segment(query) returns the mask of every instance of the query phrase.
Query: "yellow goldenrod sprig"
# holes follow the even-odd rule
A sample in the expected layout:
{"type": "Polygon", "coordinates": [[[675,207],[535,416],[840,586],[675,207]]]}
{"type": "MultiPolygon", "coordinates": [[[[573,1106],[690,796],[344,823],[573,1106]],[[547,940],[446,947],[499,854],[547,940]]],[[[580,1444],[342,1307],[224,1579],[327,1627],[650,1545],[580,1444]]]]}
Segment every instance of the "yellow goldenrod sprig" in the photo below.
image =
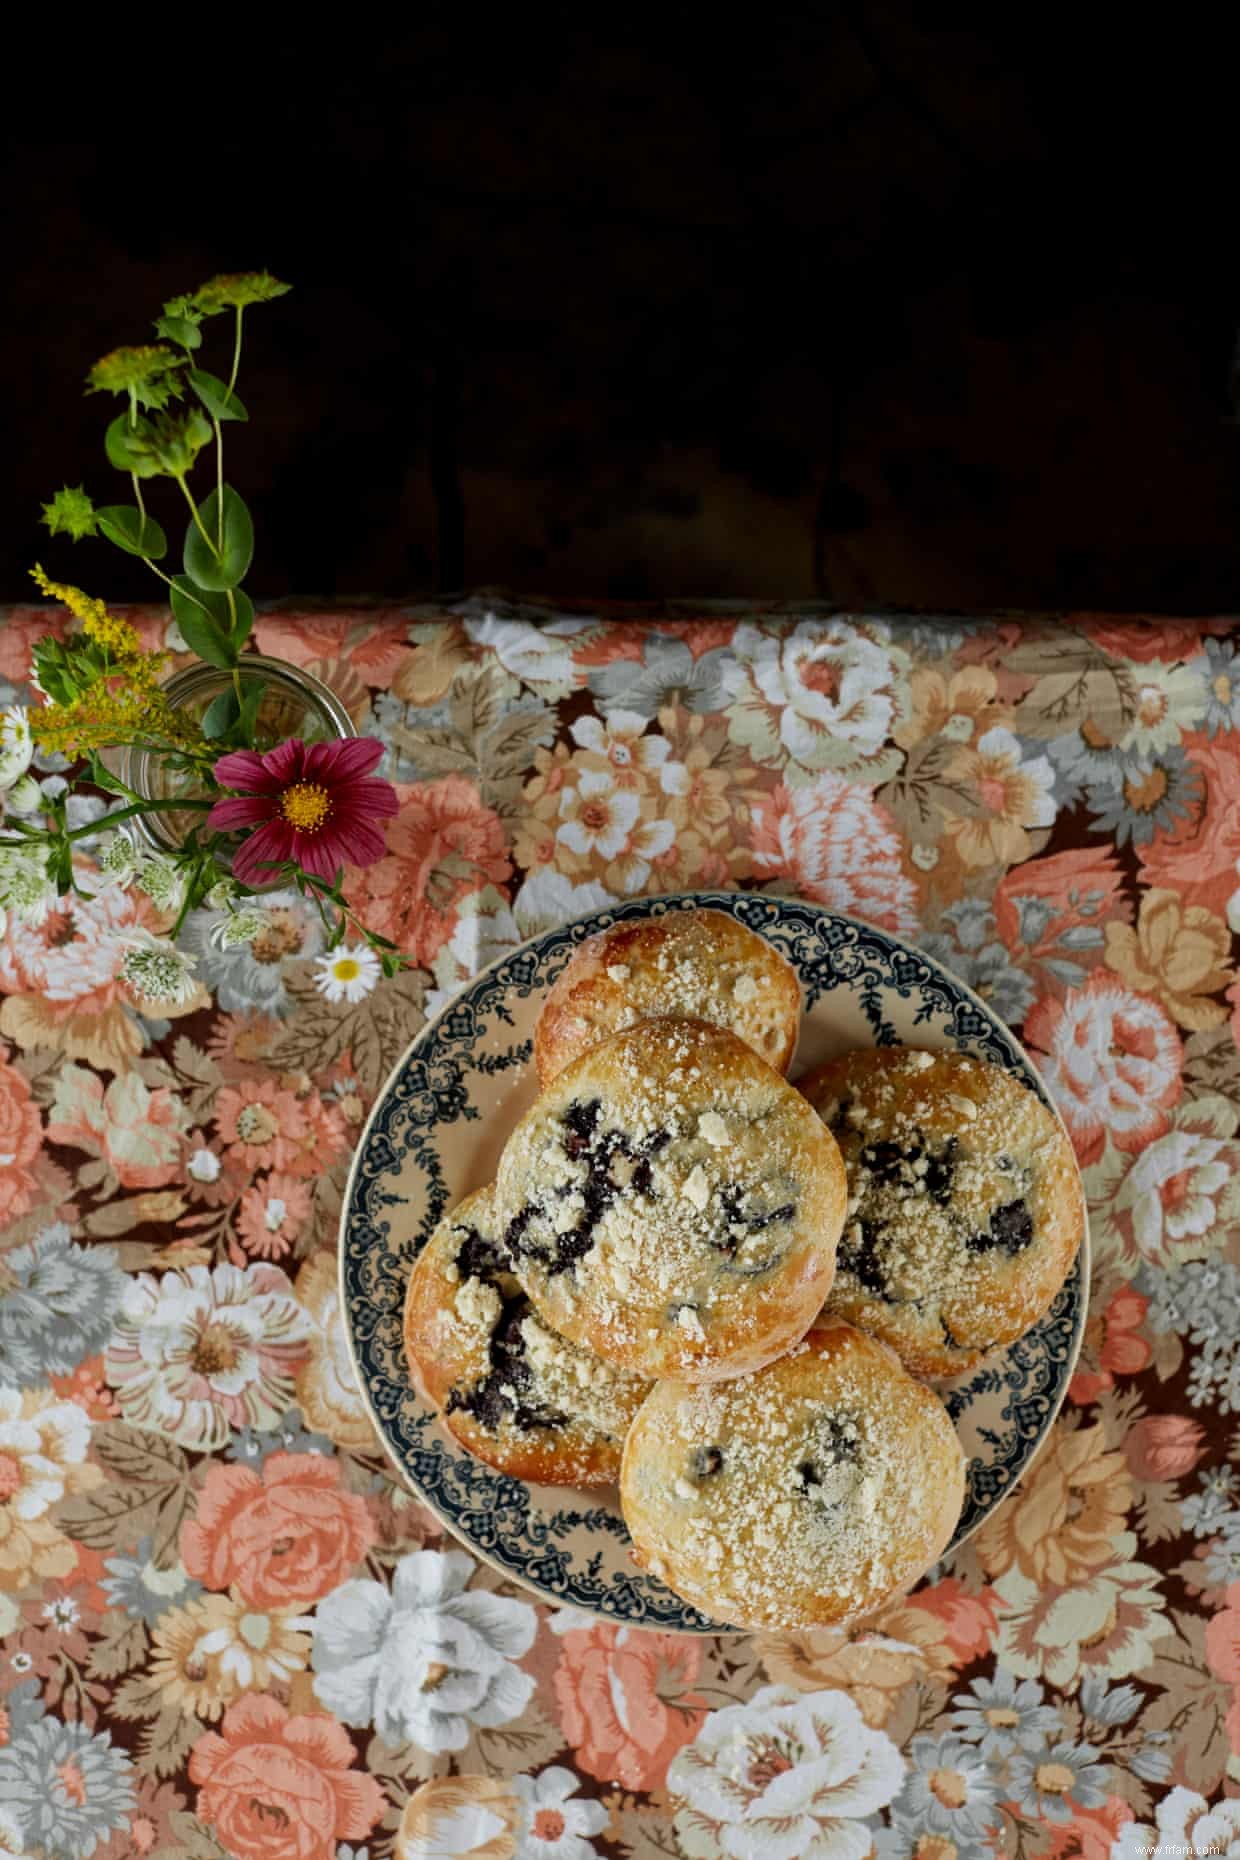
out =
{"type": "Polygon", "coordinates": [[[81,697],[67,704],[47,704],[31,714],[32,731],[42,749],[74,756],[133,743],[192,752],[203,748],[201,732],[191,718],[170,706],[161,692],[125,686],[118,689],[101,682],[81,697]]]}
{"type": "Polygon", "coordinates": [[[78,641],[44,640],[36,651],[36,667],[47,701],[31,721],[42,748],[76,754],[129,742],[141,742],[193,752],[204,746],[199,725],[187,714],[172,707],[157,685],[168,656],[164,651],[146,651],[134,626],[109,611],[104,602],[73,585],[53,581],[37,563],[30,574],[44,595],[62,602],[83,626],[78,641]]]}
{"type": "Polygon", "coordinates": [[[78,587],[50,580],[40,564],[35,564],[29,574],[48,599],[59,600],[77,618],[81,620],[86,634],[118,661],[142,657],[143,651],[139,635],[131,624],[110,613],[102,599],[90,596],[78,587]]]}

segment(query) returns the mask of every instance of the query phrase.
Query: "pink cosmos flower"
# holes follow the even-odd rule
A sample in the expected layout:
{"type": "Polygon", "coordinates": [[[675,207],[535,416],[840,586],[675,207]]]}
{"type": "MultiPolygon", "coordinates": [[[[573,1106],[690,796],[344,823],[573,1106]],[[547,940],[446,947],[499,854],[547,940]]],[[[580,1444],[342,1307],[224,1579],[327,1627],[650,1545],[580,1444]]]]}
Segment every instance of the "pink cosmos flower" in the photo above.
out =
{"type": "Polygon", "coordinates": [[[369,774],[383,755],[383,744],[373,737],[312,744],[294,738],[265,753],[238,751],[222,756],[213,769],[220,786],[241,791],[236,797],[218,801],[208,814],[208,828],[223,831],[256,826],[233,860],[233,874],[241,884],[261,884],[271,876],[270,866],[292,860],[307,874],[331,881],[341,865],[368,865],[381,858],[387,848],[375,821],[397,814],[399,803],[392,785],[369,774]]]}

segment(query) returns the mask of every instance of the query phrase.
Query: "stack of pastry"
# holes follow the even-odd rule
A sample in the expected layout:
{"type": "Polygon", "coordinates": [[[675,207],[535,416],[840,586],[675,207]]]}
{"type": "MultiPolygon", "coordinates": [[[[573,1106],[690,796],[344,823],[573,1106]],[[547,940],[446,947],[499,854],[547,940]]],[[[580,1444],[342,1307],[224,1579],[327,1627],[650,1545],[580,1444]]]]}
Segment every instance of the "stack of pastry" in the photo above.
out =
{"type": "Polygon", "coordinates": [[[523,1479],[574,1485],[618,1484],[635,1560],[715,1619],[766,1630],[858,1620],[919,1579],[948,1543],[962,1507],[965,1461],[946,1408],[922,1378],[953,1376],[1022,1334],[1047,1310],[1069,1270],[1084,1228],[1080,1181],[1062,1128],[1031,1091],[997,1068],[959,1054],[886,1047],[845,1054],[794,1086],[787,1082],[800,1024],[796,974],[768,943],[727,915],[701,909],[618,925],[580,946],[548,994],[534,1040],[541,1095],[507,1140],[494,1183],[467,1198],[439,1224],[412,1271],[404,1320],[412,1379],[459,1443],[490,1464],[523,1479]]]}

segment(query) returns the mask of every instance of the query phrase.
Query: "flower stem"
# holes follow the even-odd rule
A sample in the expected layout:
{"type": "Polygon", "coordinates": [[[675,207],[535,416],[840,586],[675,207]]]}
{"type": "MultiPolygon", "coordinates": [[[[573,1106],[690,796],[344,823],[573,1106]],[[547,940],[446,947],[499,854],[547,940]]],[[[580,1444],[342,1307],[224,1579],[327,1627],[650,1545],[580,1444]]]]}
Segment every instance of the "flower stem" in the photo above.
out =
{"type": "Polygon", "coordinates": [[[180,486],[188,504],[195,524],[212,554],[218,561],[220,553],[203,522],[199,509],[188,487],[184,474],[175,474],[176,481],[180,486]]]}
{"type": "Polygon", "coordinates": [[[230,396],[233,391],[238,375],[242,343],[242,329],[243,307],[239,305],[236,309],[235,341],[232,367],[228,383],[227,391],[230,396]]]}
{"type": "Polygon", "coordinates": [[[169,933],[169,939],[175,942],[180,933],[187,915],[195,899],[195,887],[192,880],[187,882],[185,894],[178,912],[176,920],[169,933]]]}
{"type": "Polygon", "coordinates": [[[212,417],[215,434],[217,458],[217,518],[218,552],[222,556],[224,545],[224,503],[223,498],[224,476],[222,426],[218,418],[212,417]]]}
{"type": "Polygon", "coordinates": [[[187,797],[164,801],[149,799],[131,805],[77,828],[66,830],[66,837],[71,841],[99,832],[124,820],[144,813],[166,811],[173,812],[186,810],[207,811],[216,803],[212,800],[194,800],[187,797]]]}

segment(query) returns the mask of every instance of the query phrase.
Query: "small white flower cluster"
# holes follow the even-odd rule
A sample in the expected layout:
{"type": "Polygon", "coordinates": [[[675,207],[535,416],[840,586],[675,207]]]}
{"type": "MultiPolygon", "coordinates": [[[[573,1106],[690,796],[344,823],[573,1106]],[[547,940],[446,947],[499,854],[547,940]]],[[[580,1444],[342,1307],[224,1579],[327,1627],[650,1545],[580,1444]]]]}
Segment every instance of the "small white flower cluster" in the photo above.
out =
{"type": "MultiPolygon", "coordinates": [[[[10,792],[25,777],[33,756],[33,742],[26,709],[18,705],[11,705],[0,711],[0,791],[10,792]]],[[[12,811],[22,812],[21,806],[14,808],[11,799],[4,804],[12,811]]],[[[32,780],[29,785],[37,790],[37,785],[32,780]]]]}
{"type": "Polygon", "coordinates": [[[119,830],[108,835],[97,852],[98,866],[106,878],[121,886],[132,885],[149,897],[159,911],[175,915],[185,898],[185,879],[175,860],[165,855],[147,853],[137,846],[126,832],[119,830]]]}
{"type": "Polygon", "coordinates": [[[45,920],[57,897],[56,885],[49,875],[47,850],[36,843],[13,839],[0,838],[0,932],[3,928],[5,914],[10,911],[26,924],[37,925],[45,920]]]}
{"type": "Polygon", "coordinates": [[[128,835],[121,831],[115,831],[106,838],[98,851],[97,860],[101,872],[108,878],[121,885],[129,882],[137,869],[138,857],[136,850],[128,835]]]}
{"type": "MultiPolygon", "coordinates": [[[[184,875],[173,857],[141,852],[124,832],[119,831],[109,836],[98,853],[98,865],[109,880],[121,885],[132,885],[150,898],[158,910],[166,914],[176,914],[184,903],[186,887],[184,875]]],[[[211,930],[211,941],[216,950],[225,951],[252,943],[268,926],[268,914],[245,897],[231,879],[224,878],[215,884],[202,900],[209,910],[225,913],[211,930]]]]}
{"type": "Polygon", "coordinates": [[[182,1005],[192,997],[197,985],[193,975],[198,958],[179,949],[167,939],[157,937],[145,929],[138,929],[128,934],[126,951],[121,964],[121,975],[135,994],[153,1005],[182,1005]]]}
{"type": "Polygon", "coordinates": [[[253,943],[269,925],[269,914],[242,894],[233,880],[226,878],[217,882],[206,895],[203,902],[208,910],[227,914],[210,929],[210,941],[215,948],[222,952],[253,943]]]}
{"type": "Polygon", "coordinates": [[[28,772],[23,774],[5,791],[4,804],[6,813],[25,819],[44,808],[46,795],[34,777],[28,772]]]}
{"type": "MultiPolygon", "coordinates": [[[[26,922],[42,922],[55,898],[55,887],[47,880],[46,853],[26,844],[16,834],[0,838],[0,935],[9,910],[26,922]]],[[[0,806],[6,814],[20,818],[35,812],[42,800],[38,784],[27,772],[33,755],[33,742],[25,707],[12,704],[0,711],[0,806]]]]}

